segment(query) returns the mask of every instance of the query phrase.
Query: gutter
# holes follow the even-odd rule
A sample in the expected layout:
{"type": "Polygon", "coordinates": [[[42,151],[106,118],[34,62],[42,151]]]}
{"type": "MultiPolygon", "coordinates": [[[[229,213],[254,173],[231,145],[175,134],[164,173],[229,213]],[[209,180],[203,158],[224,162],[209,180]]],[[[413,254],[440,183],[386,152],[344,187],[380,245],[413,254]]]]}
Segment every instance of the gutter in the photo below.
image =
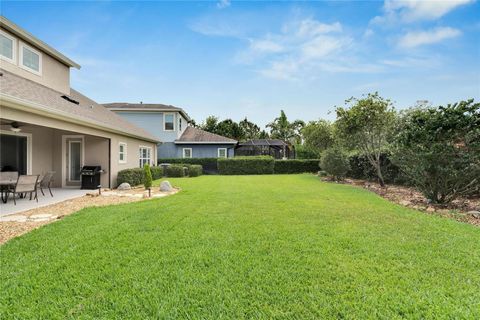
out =
{"type": "Polygon", "coordinates": [[[223,144],[236,144],[239,142],[235,141],[222,141],[210,142],[192,141],[174,141],[175,144],[210,144],[214,145],[223,144]]]}
{"type": "Polygon", "coordinates": [[[122,111],[129,112],[148,112],[155,113],[160,112],[171,113],[178,112],[189,122],[192,120],[184,110],[179,108],[173,109],[168,109],[156,108],[158,109],[150,108],[130,108],[110,107],[106,107],[102,104],[105,108],[111,111],[119,112],[121,113],[122,111]]]}
{"type": "Polygon", "coordinates": [[[2,93],[0,93],[0,100],[1,104],[16,110],[26,111],[48,117],[76,124],[80,124],[84,126],[109,132],[142,140],[155,143],[159,143],[159,140],[129,133],[107,125],[101,122],[94,120],[85,120],[73,117],[70,113],[53,109],[43,105],[23,99],[2,93]],[[28,107],[32,110],[25,110],[25,107],[28,107]]]}

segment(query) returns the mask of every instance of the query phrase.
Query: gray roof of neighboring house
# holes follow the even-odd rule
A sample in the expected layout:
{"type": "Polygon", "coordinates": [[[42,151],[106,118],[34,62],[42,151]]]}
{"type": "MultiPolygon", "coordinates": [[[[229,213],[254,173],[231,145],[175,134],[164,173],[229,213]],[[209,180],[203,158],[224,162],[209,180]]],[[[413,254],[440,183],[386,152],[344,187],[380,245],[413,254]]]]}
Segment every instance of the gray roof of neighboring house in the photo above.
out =
{"type": "Polygon", "coordinates": [[[181,137],[175,141],[175,143],[182,144],[186,144],[190,143],[199,144],[205,143],[206,144],[236,144],[237,142],[236,140],[232,139],[219,135],[215,134],[196,128],[188,126],[185,130],[181,137]]]}
{"type": "Polygon", "coordinates": [[[80,70],[80,65],[75,62],[59,52],[44,42],[40,40],[22,28],[12,22],[3,16],[0,16],[0,27],[4,28],[30,44],[45,52],[64,64],[70,67],[74,67],[80,70]]]}
{"type": "Polygon", "coordinates": [[[243,142],[239,143],[239,146],[288,146],[288,144],[283,141],[279,139],[253,139],[255,140],[250,140],[243,142]]]}
{"type": "Polygon", "coordinates": [[[118,102],[114,103],[106,103],[102,105],[112,111],[138,111],[143,112],[141,111],[149,112],[160,111],[173,112],[177,112],[181,113],[183,117],[189,121],[191,120],[187,113],[181,108],[170,105],[160,104],[135,103],[118,102]]]}
{"type": "Polygon", "coordinates": [[[3,105],[8,101],[27,106],[33,109],[39,110],[46,115],[50,114],[67,118],[69,122],[83,124],[96,128],[115,133],[138,138],[142,140],[160,142],[157,138],[143,129],[135,126],[118,115],[112,112],[80,93],[72,89],[68,98],[76,102],[72,102],[62,97],[64,94],[27,79],[23,78],[4,70],[0,69],[0,101],[3,105]]]}

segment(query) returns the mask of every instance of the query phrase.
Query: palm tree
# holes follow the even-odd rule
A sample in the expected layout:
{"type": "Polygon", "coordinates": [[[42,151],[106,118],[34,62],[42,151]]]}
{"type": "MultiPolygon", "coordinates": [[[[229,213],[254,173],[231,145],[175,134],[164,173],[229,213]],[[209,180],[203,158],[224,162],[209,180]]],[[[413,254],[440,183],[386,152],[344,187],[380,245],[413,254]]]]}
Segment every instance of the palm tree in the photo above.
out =
{"type": "MultiPolygon", "coordinates": [[[[266,127],[270,128],[270,137],[274,139],[280,139],[288,143],[293,144],[300,144],[302,139],[301,131],[305,124],[302,120],[296,120],[290,123],[285,113],[282,109],[281,112],[280,117],[274,119],[274,121],[266,125],[266,127]]],[[[283,149],[283,155],[285,158],[286,151],[284,146],[283,149]]]]}

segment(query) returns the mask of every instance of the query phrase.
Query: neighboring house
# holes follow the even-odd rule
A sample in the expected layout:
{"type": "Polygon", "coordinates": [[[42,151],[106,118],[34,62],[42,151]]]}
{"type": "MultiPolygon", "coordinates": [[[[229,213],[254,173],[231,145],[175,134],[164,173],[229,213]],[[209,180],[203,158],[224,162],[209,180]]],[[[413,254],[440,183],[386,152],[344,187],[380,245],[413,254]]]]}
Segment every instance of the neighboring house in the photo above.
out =
{"type": "Polygon", "coordinates": [[[40,174],[55,170],[55,187],[79,187],[81,179],[80,171],[83,165],[99,165],[107,172],[101,175],[101,184],[105,187],[115,187],[118,170],[142,166],[146,163],[156,163],[156,146],[159,141],[156,137],[130,123],[78,92],[70,88],[70,67],[80,69],[79,65],[7,19],[0,15],[0,169],[4,171],[18,171],[22,174],[40,174]]]}
{"type": "Polygon", "coordinates": [[[289,158],[287,159],[295,158],[295,152],[294,147],[281,140],[277,139],[257,139],[253,140],[249,140],[238,144],[235,150],[235,154],[238,156],[253,156],[270,155],[276,159],[289,158]]]}
{"type": "Polygon", "coordinates": [[[189,126],[191,120],[186,112],[182,109],[170,105],[156,104],[147,104],[141,103],[137,104],[127,103],[109,103],[104,105],[105,107],[121,116],[130,122],[148,131],[162,142],[158,146],[158,158],[201,158],[234,157],[234,148],[238,141],[214,134],[189,126]]]}

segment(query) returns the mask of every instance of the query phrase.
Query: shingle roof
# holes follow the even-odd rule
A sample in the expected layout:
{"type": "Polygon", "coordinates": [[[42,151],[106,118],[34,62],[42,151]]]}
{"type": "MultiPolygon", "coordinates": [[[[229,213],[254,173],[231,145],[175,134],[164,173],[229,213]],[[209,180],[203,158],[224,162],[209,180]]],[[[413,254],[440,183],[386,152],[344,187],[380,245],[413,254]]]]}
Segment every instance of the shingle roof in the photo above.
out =
{"type": "Polygon", "coordinates": [[[208,132],[197,128],[191,127],[187,127],[182,135],[179,139],[175,140],[175,143],[204,143],[217,144],[215,143],[222,144],[222,143],[229,144],[236,144],[237,142],[236,140],[232,139],[219,135],[208,132]]]}
{"type": "Polygon", "coordinates": [[[243,142],[239,143],[240,146],[287,146],[287,145],[284,141],[277,139],[253,139],[255,140],[250,140],[243,142]]]}
{"type": "Polygon", "coordinates": [[[140,111],[167,111],[174,112],[176,111],[181,113],[183,117],[190,121],[190,118],[186,112],[181,108],[170,105],[160,104],[136,103],[118,102],[113,103],[106,103],[102,105],[112,111],[120,111],[124,110],[125,111],[129,110],[140,111]]]}
{"type": "Polygon", "coordinates": [[[64,94],[27,79],[18,76],[4,70],[0,69],[0,94],[1,100],[11,98],[19,99],[28,106],[29,103],[45,110],[45,112],[54,114],[69,118],[74,122],[86,122],[92,126],[114,132],[121,133],[127,136],[131,136],[150,141],[158,141],[158,139],[143,129],[134,125],[85,96],[72,88],[68,98],[79,103],[74,103],[62,98],[64,94]]]}

